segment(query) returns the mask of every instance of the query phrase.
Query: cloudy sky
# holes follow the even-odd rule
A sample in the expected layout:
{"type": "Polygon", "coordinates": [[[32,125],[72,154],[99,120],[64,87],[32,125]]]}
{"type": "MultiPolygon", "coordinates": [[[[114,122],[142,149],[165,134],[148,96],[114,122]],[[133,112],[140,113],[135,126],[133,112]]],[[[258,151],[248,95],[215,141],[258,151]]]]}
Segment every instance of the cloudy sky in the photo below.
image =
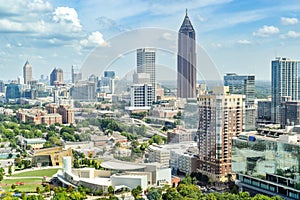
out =
{"type": "MultiPolygon", "coordinates": [[[[197,43],[202,46],[213,61],[221,74],[228,72],[235,72],[243,74],[255,74],[259,80],[270,80],[270,61],[279,56],[300,59],[300,2],[296,0],[253,0],[249,1],[241,0],[180,0],[176,1],[170,0],[113,0],[109,1],[93,0],[8,0],[10,1],[0,0],[0,80],[14,79],[22,74],[22,67],[28,58],[32,66],[34,78],[38,79],[41,74],[49,75],[53,67],[61,67],[65,72],[65,78],[69,78],[72,65],[82,66],[90,53],[98,46],[105,48],[110,48],[110,40],[120,34],[134,29],[152,27],[178,31],[185,14],[185,9],[188,8],[189,16],[196,31],[197,43]]],[[[123,62],[113,62],[117,65],[123,62]]],[[[174,66],[174,61],[169,63],[174,66]]]]}

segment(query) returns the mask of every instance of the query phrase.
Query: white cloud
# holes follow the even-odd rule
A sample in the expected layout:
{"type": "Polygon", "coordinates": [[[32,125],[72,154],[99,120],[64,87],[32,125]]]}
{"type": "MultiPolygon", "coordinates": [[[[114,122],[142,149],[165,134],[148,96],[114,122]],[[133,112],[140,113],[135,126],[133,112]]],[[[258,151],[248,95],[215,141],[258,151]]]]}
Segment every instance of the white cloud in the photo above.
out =
{"type": "Polygon", "coordinates": [[[102,33],[101,33],[97,31],[96,32],[92,32],[88,37],[87,39],[84,39],[80,41],[80,44],[85,47],[90,47],[101,46],[106,47],[104,46],[109,46],[109,43],[106,42],[103,37],[102,33]]]}
{"type": "Polygon", "coordinates": [[[0,30],[4,32],[8,31],[9,32],[17,32],[24,31],[24,28],[22,24],[18,22],[11,21],[7,19],[0,19],[0,30]]]}
{"type": "Polygon", "coordinates": [[[298,23],[298,19],[296,18],[291,18],[281,17],[281,23],[284,25],[293,25],[298,23]]]}
{"type": "Polygon", "coordinates": [[[287,31],[289,32],[281,36],[283,38],[299,38],[300,37],[300,33],[299,32],[291,31],[287,31]]]}
{"type": "Polygon", "coordinates": [[[204,17],[200,15],[197,16],[199,21],[201,22],[205,22],[207,19],[204,17]]]}
{"type": "Polygon", "coordinates": [[[256,31],[258,32],[253,32],[253,36],[266,37],[267,37],[274,34],[279,33],[279,28],[278,28],[274,26],[265,26],[267,25],[264,26],[261,28],[256,31]]]}
{"type": "Polygon", "coordinates": [[[73,31],[78,32],[82,30],[82,26],[78,17],[78,15],[75,9],[74,8],[66,7],[57,7],[53,13],[53,21],[60,24],[64,26],[70,26],[70,29],[73,31]]]}
{"type": "Polygon", "coordinates": [[[171,41],[174,40],[178,39],[171,34],[169,33],[164,33],[163,36],[164,39],[167,40],[171,41]]]}
{"type": "Polygon", "coordinates": [[[251,41],[247,40],[238,40],[237,43],[240,44],[248,45],[251,44],[251,41]]]}
{"type": "Polygon", "coordinates": [[[7,43],[6,46],[6,48],[11,48],[13,46],[9,43],[7,43]]]}
{"type": "Polygon", "coordinates": [[[220,43],[212,43],[211,45],[216,48],[221,48],[223,45],[220,43]]]}

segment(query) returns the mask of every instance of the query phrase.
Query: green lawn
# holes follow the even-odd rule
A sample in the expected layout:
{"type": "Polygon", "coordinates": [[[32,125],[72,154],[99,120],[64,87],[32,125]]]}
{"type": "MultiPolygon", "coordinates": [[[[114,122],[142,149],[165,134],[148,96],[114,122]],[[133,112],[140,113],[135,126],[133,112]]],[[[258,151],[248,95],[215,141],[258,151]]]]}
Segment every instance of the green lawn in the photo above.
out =
{"type": "Polygon", "coordinates": [[[59,170],[57,169],[46,169],[42,170],[37,170],[25,172],[17,173],[19,174],[13,174],[12,177],[42,177],[44,176],[51,177],[59,170]]]}
{"type": "Polygon", "coordinates": [[[23,178],[21,179],[10,179],[2,180],[0,183],[1,187],[6,191],[11,191],[18,190],[22,192],[35,192],[37,187],[39,186],[41,190],[42,189],[44,188],[41,186],[42,182],[42,179],[40,178],[23,178]],[[11,190],[11,185],[14,184],[16,185],[17,182],[24,182],[24,185],[15,186],[17,187],[13,190],[12,188],[11,190]]]}

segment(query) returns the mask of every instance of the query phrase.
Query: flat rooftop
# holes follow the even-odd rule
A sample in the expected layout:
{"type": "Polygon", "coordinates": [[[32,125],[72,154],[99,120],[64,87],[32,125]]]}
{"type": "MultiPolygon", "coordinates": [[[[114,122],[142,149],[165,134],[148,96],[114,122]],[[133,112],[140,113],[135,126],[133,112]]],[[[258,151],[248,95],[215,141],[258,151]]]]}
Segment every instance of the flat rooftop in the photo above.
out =
{"type": "Polygon", "coordinates": [[[124,162],[120,161],[111,160],[109,161],[105,161],[100,164],[100,166],[106,169],[116,170],[120,170],[124,171],[129,170],[138,170],[146,168],[146,166],[133,163],[124,162]]]}

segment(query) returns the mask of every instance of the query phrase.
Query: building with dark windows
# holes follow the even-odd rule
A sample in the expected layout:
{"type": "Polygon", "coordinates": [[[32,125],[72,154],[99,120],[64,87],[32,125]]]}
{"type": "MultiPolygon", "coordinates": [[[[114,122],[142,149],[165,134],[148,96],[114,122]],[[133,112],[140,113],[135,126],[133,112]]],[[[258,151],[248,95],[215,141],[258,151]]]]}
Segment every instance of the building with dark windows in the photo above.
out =
{"type": "Polygon", "coordinates": [[[272,99],[272,114],[271,119],[273,123],[280,123],[280,118],[281,114],[280,113],[281,101],[283,96],[290,96],[292,100],[300,100],[300,79],[299,75],[300,65],[300,60],[292,60],[288,58],[283,58],[279,57],[272,61],[271,66],[272,64],[272,81],[271,85],[272,85],[271,91],[272,99]]]}
{"type": "Polygon", "coordinates": [[[28,59],[23,67],[23,74],[24,84],[29,84],[32,80],[32,66],[29,64],[28,59]]]}
{"type": "Polygon", "coordinates": [[[136,108],[136,107],[140,107],[149,109],[152,105],[153,101],[154,97],[153,99],[154,90],[152,85],[150,84],[135,84],[131,86],[131,92],[130,90],[131,98],[131,107],[136,108]]]}
{"type": "Polygon", "coordinates": [[[19,84],[11,83],[7,85],[6,90],[6,99],[9,103],[10,100],[14,100],[13,101],[18,99],[21,98],[22,91],[21,90],[21,85],[19,84]]]}
{"type": "Polygon", "coordinates": [[[265,99],[267,100],[262,100],[258,101],[257,112],[257,124],[270,124],[271,122],[271,100],[269,99],[265,99]]]}
{"type": "Polygon", "coordinates": [[[224,86],[228,86],[229,88],[229,92],[232,94],[241,94],[245,95],[245,101],[246,105],[250,105],[254,104],[255,94],[255,76],[253,75],[239,75],[235,73],[227,73],[224,77],[224,86]]]}
{"type": "Polygon", "coordinates": [[[281,118],[280,123],[282,128],[284,128],[286,126],[300,125],[300,101],[282,101],[281,104],[281,118]]]}
{"type": "Polygon", "coordinates": [[[104,71],[104,77],[113,78],[115,78],[115,71],[104,71]]]}
{"type": "Polygon", "coordinates": [[[178,35],[178,47],[177,68],[177,98],[196,98],[196,48],[195,31],[186,12],[184,20],[180,28],[178,35]]]}
{"type": "Polygon", "coordinates": [[[63,71],[63,70],[59,68],[55,68],[55,70],[54,68],[50,75],[50,84],[51,86],[55,86],[64,84],[63,71]]]}

